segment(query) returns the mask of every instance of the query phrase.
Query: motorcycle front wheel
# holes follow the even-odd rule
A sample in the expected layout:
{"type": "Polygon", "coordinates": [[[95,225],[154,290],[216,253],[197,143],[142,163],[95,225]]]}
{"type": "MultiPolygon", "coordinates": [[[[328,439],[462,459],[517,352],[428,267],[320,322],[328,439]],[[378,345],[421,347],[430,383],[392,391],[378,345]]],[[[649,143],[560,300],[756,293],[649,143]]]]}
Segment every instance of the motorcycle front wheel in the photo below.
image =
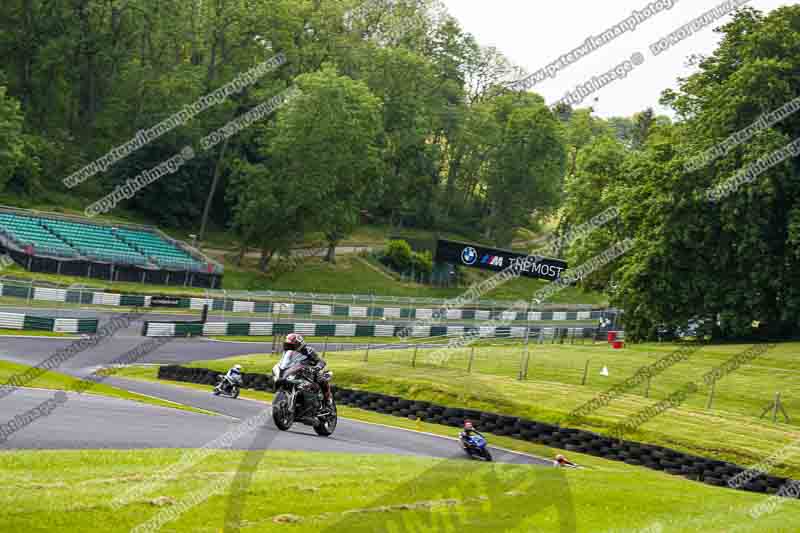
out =
{"type": "Polygon", "coordinates": [[[323,420],[313,426],[316,433],[321,436],[330,436],[334,431],[338,421],[338,417],[335,402],[331,399],[331,407],[332,413],[325,416],[323,420]]]}
{"type": "Polygon", "coordinates": [[[275,425],[281,430],[286,431],[292,427],[294,420],[294,414],[291,408],[290,409],[288,396],[285,391],[279,391],[275,396],[272,405],[272,414],[275,425]]]}

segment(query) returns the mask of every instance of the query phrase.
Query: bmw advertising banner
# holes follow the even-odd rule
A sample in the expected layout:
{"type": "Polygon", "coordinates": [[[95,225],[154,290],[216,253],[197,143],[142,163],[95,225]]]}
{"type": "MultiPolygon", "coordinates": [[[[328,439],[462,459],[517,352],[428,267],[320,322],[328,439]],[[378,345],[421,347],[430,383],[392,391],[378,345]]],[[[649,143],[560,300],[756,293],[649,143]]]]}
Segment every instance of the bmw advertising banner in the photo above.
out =
{"type": "Polygon", "coordinates": [[[516,265],[520,270],[520,275],[537,279],[556,280],[567,269],[568,265],[565,261],[548,258],[538,258],[505,250],[493,249],[471,244],[440,239],[437,243],[436,261],[499,272],[516,265]]]}

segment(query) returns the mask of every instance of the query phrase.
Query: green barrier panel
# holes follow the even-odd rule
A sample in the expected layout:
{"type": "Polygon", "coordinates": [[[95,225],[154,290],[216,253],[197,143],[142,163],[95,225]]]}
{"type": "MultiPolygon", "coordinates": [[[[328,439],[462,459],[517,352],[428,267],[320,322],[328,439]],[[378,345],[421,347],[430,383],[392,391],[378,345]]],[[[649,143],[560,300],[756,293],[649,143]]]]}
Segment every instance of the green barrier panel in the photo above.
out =
{"type": "Polygon", "coordinates": [[[566,319],[569,320],[577,320],[577,312],[567,312],[566,315],[566,319]]]}
{"type": "Polygon", "coordinates": [[[335,336],[335,330],[336,326],[332,324],[318,324],[315,329],[316,335],[319,336],[335,336]]]}
{"type": "Polygon", "coordinates": [[[255,302],[254,311],[257,313],[272,313],[273,306],[271,302],[257,301],[255,302]]]}
{"type": "Polygon", "coordinates": [[[379,318],[384,316],[384,308],[380,307],[369,307],[368,310],[368,316],[371,317],[375,318],[379,318]]]}
{"type": "Polygon", "coordinates": [[[543,311],[541,314],[541,319],[542,321],[553,320],[553,312],[551,311],[543,311]]]}
{"type": "Polygon", "coordinates": [[[128,306],[133,307],[138,306],[143,307],[145,304],[145,297],[140,295],[124,294],[120,296],[120,306],[128,306]]]}
{"type": "Polygon", "coordinates": [[[471,320],[475,319],[475,310],[473,309],[464,309],[462,312],[462,319],[467,320],[471,320]]]}
{"type": "Polygon", "coordinates": [[[98,319],[78,319],[78,323],[77,330],[78,333],[96,333],[98,328],[98,319]]]}
{"type": "Polygon", "coordinates": [[[235,300],[231,299],[225,299],[226,300],[223,300],[226,313],[227,312],[232,312],[235,300]]]}
{"type": "Polygon", "coordinates": [[[347,306],[334,305],[333,315],[336,316],[349,316],[349,307],[347,306]]]}
{"type": "Polygon", "coordinates": [[[400,313],[400,317],[406,319],[413,318],[412,315],[412,311],[414,310],[407,308],[401,308],[400,313]]]}
{"type": "Polygon", "coordinates": [[[273,325],[273,334],[278,335],[287,335],[290,333],[294,332],[295,326],[293,323],[281,323],[273,325]]]}
{"type": "Polygon", "coordinates": [[[250,324],[246,322],[239,322],[235,323],[229,323],[227,327],[227,335],[246,336],[250,335],[250,324]]]}
{"type": "Polygon", "coordinates": [[[356,325],[355,334],[356,337],[373,337],[375,332],[375,327],[371,325],[356,325]]]}
{"type": "Polygon", "coordinates": [[[65,298],[65,302],[74,304],[83,303],[81,300],[81,295],[82,297],[81,291],[67,290],[65,298]]]}
{"type": "Polygon", "coordinates": [[[2,290],[2,296],[22,298],[28,298],[31,291],[31,287],[15,285],[3,285],[2,290]]]}
{"type": "Polygon", "coordinates": [[[51,318],[30,316],[25,314],[23,326],[23,329],[36,330],[40,330],[53,331],[55,322],[55,320],[51,318]]]}
{"type": "Polygon", "coordinates": [[[210,306],[210,309],[214,311],[222,311],[225,305],[225,301],[221,299],[212,299],[212,302],[210,306]]]}
{"type": "Polygon", "coordinates": [[[295,304],[294,309],[294,314],[299,315],[310,315],[312,311],[312,304],[308,303],[298,303],[300,304],[295,304]]]}
{"type": "Polygon", "coordinates": [[[434,337],[437,336],[446,336],[447,334],[447,327],[445,326],[431,326],[430,331],[430,336],[434,337]]]}
{"type": "Polygon", "coordinates": [[[175,323],[175,336],[187,336],[190,334],[193,336],[198,336],[202,334],[203,328],[203,324],[199,323],[175,323]]]}

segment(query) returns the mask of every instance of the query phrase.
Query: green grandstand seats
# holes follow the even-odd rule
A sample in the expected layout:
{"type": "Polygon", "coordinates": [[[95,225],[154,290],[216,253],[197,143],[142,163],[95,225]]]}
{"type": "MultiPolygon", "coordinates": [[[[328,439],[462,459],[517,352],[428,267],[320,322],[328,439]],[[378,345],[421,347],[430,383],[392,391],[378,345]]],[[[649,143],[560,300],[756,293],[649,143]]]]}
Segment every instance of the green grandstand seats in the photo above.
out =
{"type": "Polygon", "coordinates": [[[120,264],[124,263],[145,266],[151,262],[162,267],[199,270],[205,270],[206,264],[197,260],[181,248],[157,234],[144,229],[118,228],[97,224],[5,212],[0,212],[0,230],[24,247],[32,245],[35,250],[70,257],[80,254],[87,257],[120,264]]]}

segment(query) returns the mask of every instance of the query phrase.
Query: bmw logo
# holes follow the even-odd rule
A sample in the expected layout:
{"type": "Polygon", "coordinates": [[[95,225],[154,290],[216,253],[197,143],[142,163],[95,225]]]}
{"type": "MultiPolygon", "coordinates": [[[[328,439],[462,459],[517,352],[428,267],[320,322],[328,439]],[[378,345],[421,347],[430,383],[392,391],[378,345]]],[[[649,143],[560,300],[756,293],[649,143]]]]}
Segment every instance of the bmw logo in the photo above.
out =
{"type": "Polygon", "coordinates": [[[477,261],[478,257],[477,251],[472,247],[467,247],[462,250],[461,257],[463,262],[468,265],[472,265],[477,261]]]}

